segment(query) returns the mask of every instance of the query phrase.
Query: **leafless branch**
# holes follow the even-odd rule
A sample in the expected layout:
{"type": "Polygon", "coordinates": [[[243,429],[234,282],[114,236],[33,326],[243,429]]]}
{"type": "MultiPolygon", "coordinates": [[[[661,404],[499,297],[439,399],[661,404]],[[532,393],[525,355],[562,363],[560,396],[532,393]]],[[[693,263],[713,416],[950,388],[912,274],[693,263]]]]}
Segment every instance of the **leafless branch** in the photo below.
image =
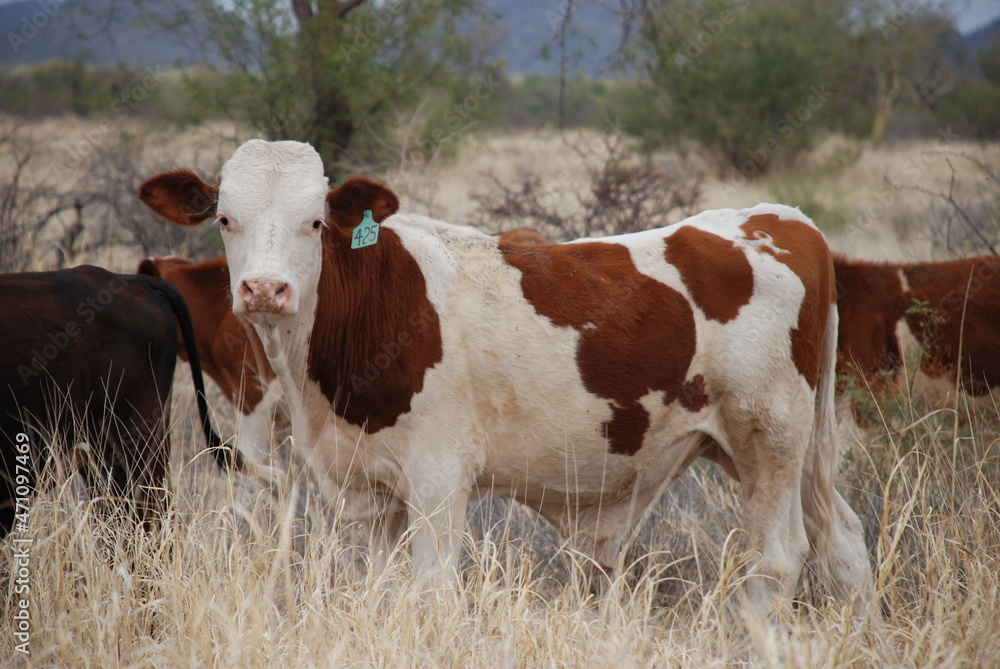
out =
{"type": "Polygon", "coordinates": [[[936,245],[945,247],[953,255],[957,257],[973,254],[1000,254],[1000,249],[996,241],[1000,232],[1000,185],[994,168],[987,161],[960,152],[942,151],[951,172],[947,190],[935,189],[917,185],[905,185],[890,183],[895,190],[916,192],[927,196],[931,201],[929,226],[924,232],[936,245]],[[968,183],[969,177],[961,178],[952,159],[963,161],[972,167],[975,183],[971,188],[968,183]]]}
{"type": "Polygon", "coordinates": [[[480,204],[481,224],[490,229],[527,226],[534,227],[554,241],[562,241],[579,237],[620,234],[664,226],[694,212],[700,199],[703,176],[699,173],[684,177],[677,171],[657,166],[651,160],[635,161],[629,159],[619,138],[604,138],[607,153],[601,159],[576,147],[590,180],[585,191],[576,190],[570,182],[550,184],[537,175],[527,176],[514,185],[506,184],[492,174],[493,192],[471,195],[480,204]]]}

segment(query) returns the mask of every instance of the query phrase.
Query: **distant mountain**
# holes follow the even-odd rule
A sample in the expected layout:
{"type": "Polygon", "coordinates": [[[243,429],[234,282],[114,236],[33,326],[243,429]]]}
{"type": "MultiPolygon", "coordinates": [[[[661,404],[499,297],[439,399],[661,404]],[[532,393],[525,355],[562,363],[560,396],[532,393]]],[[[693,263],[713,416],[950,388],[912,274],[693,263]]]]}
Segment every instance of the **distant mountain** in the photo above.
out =
{"type": "MultiPolygon", "coordinates": [[[[203,62],[207,57],[189,45],[198,43],[190,37],[185,42],[140,18],[141,12],[151,10],[165,13],[184,6],[184,0],[140,3],[123,0],[104,0],[85,2],[81,0],[27,0],[0,5],[0,63],[11,65],[35,63],[55,59],[81,59],[94,64],[125,62],[135,66],[203,62]]],[[[508,72],[516,74],[554,74],[559,72],[558,30],[564,12],[570,7],[573,16],[572,29],[567,40],[570,68],[596,76],[605,68],[620,39],[620,25],[613,12],[592,3],[581,3],[577,0],[486,0],[486,7],[501,16],[497,28],[498,45],[491,56],[506,63],[508,72]],[[545,47],[551,52],[549,59],[542,56],[545,47]]]]}
{"type": "Polygon", "coordinates": [[[516,74],[557,74],[560,69],[559,30],[566,12],[570,11],[571,21],[566,43],[567,63],[571,72],[579,70],[593,76],[605,73],[620,43],[622,34],[621,23],[613,11],[599,3],[576,0],[487,0],[488,8],[500,15],[500,29],[503,33],[495,55],[506,63],[508,72],[516,74]],[[548,50],[548,57],[543,57],[543,50],[548,50]]]}
{"type": "MultiPolygon", "coordinates": [[[[184,41],[140,18],[141,11],[172,12],[185,7],[188,0],[91,0],[27,0],[0,5],[0,64],[28,64],[53,59],[80,59],[97,64],[124,62],[134,66],[204,62],[213,59],[191,45],[198,44],[198,35],[187,35],[184,41]]],[[[581,71],[591,76],[605,75],[621,40],[622,32],[621,21],[607,4],[577,0],[484,0],[487,8],[500,16],[496,29],[497,45],[490,56],[505,62],[508,73],[553,75],[559,72],[559,27],[566,10],[572,11],[572,22],[567,41],[568,65],[571,71],[581,71]]],[[[1000,31],[999,20],[963,37],[969,52],[985,48],[1000,31]]],[[[195,26],[207,32],[211,26],[195,26]]]]}
{"type": "Polygon", "coordinates": [[[1000,33],[1000,17],[991,23],[964,36],[967,48],[972,52],[983,50],[989,47],[992,42],[1000,33]]]}
{"type": "Polygon", "coordinates": [[[192,63],[203,59],[198,54],[181,44],[179,40],[139,17],[142,11],[162,9],[165,3],[145,2],[140,10],[138,3],[109,0],[85,2],[81,0],[30,0],[0,5],[0,63],[11,65],[35,63],[53,59],[82,60],[95,64],[122,62],[138,67],[155,64],[192,63]]]}

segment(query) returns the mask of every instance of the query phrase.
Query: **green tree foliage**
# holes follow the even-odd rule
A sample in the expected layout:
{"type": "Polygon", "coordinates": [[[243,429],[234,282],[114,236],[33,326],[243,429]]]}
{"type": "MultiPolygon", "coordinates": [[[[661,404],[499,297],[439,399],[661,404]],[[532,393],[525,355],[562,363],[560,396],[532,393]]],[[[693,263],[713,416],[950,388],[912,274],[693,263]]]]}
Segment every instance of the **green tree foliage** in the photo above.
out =
{"type": "Polygon", "coordinates": [[[866,135],[878,141],[884,136],[888,123],[899,110],[915,106],[933,106],[949,88],[948,51],[953,28],[950,20],[919,5],[876,0],[622,0],[634,24],[626,60],[638,69],[641,91],[622,106],[625,123],[652,147],[692,139],[717,155],[724,171],[735,168],[745,177],[762,174],[810,146],[816,136],[831,129],[866,135]]]}
{"type": "Polygon", "coordinates": [[[805,1],[752,3],[747,0],[684,0],[680,2],[640,2],[639,43],[648,89],[641,94],[650,98],[659,118],[646,120],[626,115],[627,124],[640,129],[651,143],[671,142],[690,137],[718,154],[725,165],[737,166],[746,176],[767,170],[785,155],[807,146],[831,94],[829,87],[835,70],[838,38],[842,35],[844,20],[839,3],[805,1]]]}
{"type": "Polygon", "coordinates": [[[979,53],[977,59],[978,71],[964,77],[951,93],[942,98],[936,112],[938,119],[942,124],[951,125],[958,134],[984,139],[1000,139],[1000,38],[995,38],[989,48],[979,53]]]}
{"type": "Polygon", "coordinates": [[[427,137],[405,137],[411,145],[438,144],[466,125],[471,112],[463,114],[441,100],[462,102],[468,95],[487,97],[492,91],[479,90],[490,73],[481,66],[488,41],[484,14],[475,0],[412,0],[405,2],[378,2],[362,0],[317,1],[237,0],[226,3],[197,0],[198,17],[187,13],[177,17],[173,28],[187,33],[193,25],[208,25],[207,50],[223,63],[219,80],[212,82],[203,75],[190,80],[193,99],[200,101],[192,120],[223,111],[249,122],[268,138],[307,141],[317,148],[331,177],[349,164],[367,164],[407,149],[394,134],[401,125],[425,132],[427,137]]]}
{"type": "MultiPolygon", "coordinates": [[[[85,117],[99,115],[118,116],[118,110],[130,100],[133,88],[147,75],[144,71],[136,72],[123,65],[109,66],[92,66],[79,59],[71,61],[52,60],[29,66],[0,67],[0,110],[33,117],[47,115],[72,114],[85,117]]],[[[160,103],[158,90],[143,89],[143,100],[151,99],[155,104],[143,105],[146,111],[160,103]]]]}
{"type": "Polygon", "coordinates": [[[959,38],[952,21],[947,15],[911,0],[892,2],[885,0],[873,0],[861,6],[869,10],[858,18],[849,43],[851,47],[841,76],[844,92],[841,117],[854,123],[851,128],[878,143],[883,140],[894,117],[916,109],[933,111],[940,100],[953,89],[962,58],[959,38]]]}

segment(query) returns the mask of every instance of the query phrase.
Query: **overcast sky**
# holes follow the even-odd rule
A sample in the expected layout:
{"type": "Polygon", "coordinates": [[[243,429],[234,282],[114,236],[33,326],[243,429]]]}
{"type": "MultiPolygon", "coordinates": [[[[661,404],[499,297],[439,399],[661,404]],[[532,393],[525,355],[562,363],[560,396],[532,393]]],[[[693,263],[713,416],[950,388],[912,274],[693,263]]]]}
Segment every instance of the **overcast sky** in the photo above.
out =
{"type": "Polygon", "coordinates": [[[956,6],[959,10],[957,16],[957,24],[960,32],[968,33],[989,23],[1000,15],[1000,0],[956,0],[956,6]]]}

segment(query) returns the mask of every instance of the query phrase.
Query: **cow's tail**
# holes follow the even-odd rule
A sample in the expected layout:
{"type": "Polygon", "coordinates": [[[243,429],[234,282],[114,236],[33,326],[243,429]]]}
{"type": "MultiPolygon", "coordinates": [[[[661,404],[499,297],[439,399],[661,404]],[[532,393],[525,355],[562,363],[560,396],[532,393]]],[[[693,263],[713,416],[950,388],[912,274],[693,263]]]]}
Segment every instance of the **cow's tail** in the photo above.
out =
{"type": "Polygon", "coordinates": [[[200,360],[198,356],[190,314],[183,296],[171,285],[164,280],[154,277],[153,285],[155,290],[167,297],[180,328],[192,375],[196,394],[196,401],[203,432],[210,450],[221,469],[234,468],[241,472],[245,466],[243,456],[235,446],[225,446],[220,438],[214,431],[210,420],[200,360]]]}
{"type": "MultiPolygon", "coordinates": [[[[810,482],[808,489],[802,491],[803,495],[811,495],[813,513],[807,521],[820,524],[810,534],[815,540],[824,541],[838,521],[836,502],[838,494],[834,488],[840,457],[840,451],[837,431],[835,397],[835,373],[839,316],[835,300],[830,304],[822,349],[819,379],[817,387],[814,421],[809,453],[805,465],[810,469],[806,477],[810,482]]],[[[825,552],[824,547],[816,546],[822,556],[825,552]]]]}

